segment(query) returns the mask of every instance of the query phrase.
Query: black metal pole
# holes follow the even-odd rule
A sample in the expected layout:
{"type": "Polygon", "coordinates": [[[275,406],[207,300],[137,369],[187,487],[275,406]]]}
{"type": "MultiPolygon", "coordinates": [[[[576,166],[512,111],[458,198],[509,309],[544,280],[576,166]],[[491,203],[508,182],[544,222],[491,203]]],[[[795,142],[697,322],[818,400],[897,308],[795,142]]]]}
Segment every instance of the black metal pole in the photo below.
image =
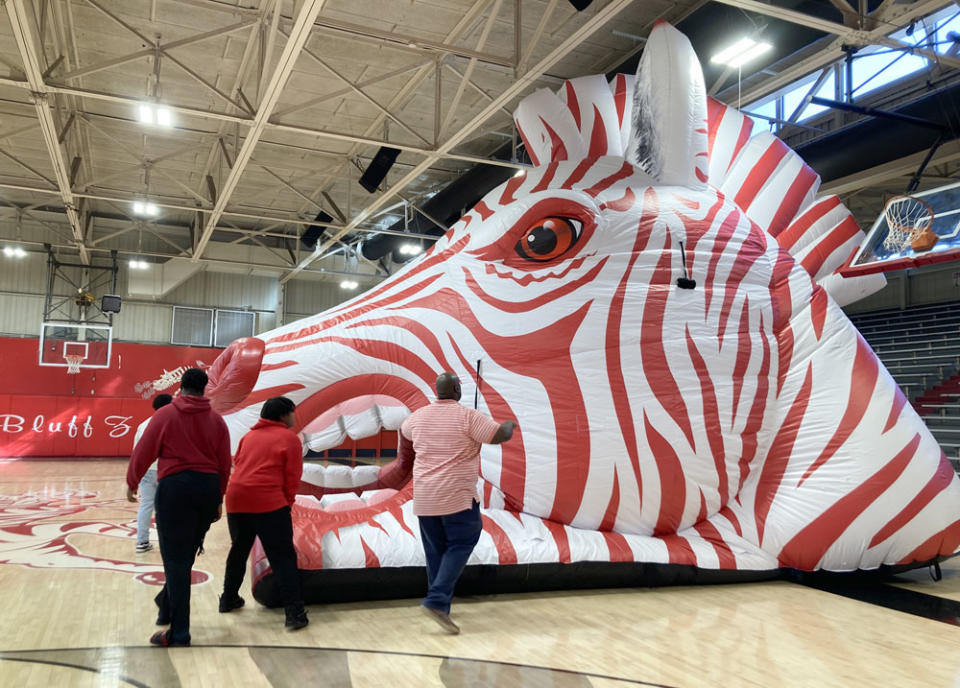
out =
{"type": "Polygon", "coordinates": [[[478,359],[476,369],[475,401],[474,406],[475,410],[478,409],[478,403],[479,391],[482,378],[481,377],[481,363],[482,359],[478,359]]]}

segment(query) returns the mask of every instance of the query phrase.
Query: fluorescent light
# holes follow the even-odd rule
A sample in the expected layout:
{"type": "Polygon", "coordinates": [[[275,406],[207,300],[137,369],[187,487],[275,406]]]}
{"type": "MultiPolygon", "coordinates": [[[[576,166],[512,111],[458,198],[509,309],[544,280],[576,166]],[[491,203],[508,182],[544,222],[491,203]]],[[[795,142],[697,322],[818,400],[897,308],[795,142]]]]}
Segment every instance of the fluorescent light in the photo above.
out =
{"type": "Polygon", "coordinates": [[[726,48],[722,50],[711,58],[711,63],[722,64],[732,67],[739,67],[772,49],[772,45],[769,43],[756,41],[750,37],[745,37],[726,48]]]}
{"type": "Polygon", "coordinates": [[[3,248],[3,253],[6,257],[17,258],[22,258],[26,256],[26,251],[20,247],[15,247],[7,246],[3,248]]]}
{"type": "Polygon", "coordinates": [[[158,207],[153,203],[141,201],[135,201],[132,206],[134,214],[140,216],[147,216],[154,217],[158,215],[159,211],[158,207]]]}
{"type": "Polygon", "coordinates": [[[138,118],[141,123],[148,125],[156,125],[164,127],[171,127],[173,124],[172,114],[169,108],[150,104],[140,104],[138,107],[138,118]]]}
{"type": "Polygon", "coordinates": [[[151,105],[140,105],[138,109],[139,121],[145,124],[154,124],[154,111],[151,105]]]}
{"type": "Polygon", "coordinates": [[[422,252],[422,248],[417,244],[412,244],[408,243],[400,246],[399,251],[402,255],[417,255],[422,252]]]}
{"type": "Polygon", "coordinates": [[[148,269],[149,265],[146,261],[135,259],[129,260],[129,267],[132,269],[143,270],[148,269]]]}
{"type": "Polygon", "coordinates": [[[350,280],[345,280],[340,283],[341,288],[346,289],[350,289],[350,290],[358,288],[358,283],[354,281],[350,280]]]}

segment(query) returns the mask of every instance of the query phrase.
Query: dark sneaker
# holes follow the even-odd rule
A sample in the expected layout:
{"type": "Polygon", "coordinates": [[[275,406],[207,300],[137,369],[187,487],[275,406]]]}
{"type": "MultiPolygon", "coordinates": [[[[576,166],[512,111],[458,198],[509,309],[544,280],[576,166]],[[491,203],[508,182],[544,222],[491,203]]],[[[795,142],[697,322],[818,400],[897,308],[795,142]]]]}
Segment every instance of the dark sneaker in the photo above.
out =
{"type": "Polygon", "coordinates": [[[152,550],[154,548],[150,542],[145,542],[143,543],[137,543],[136,548],[136,553],[144,553],[152,550]]]}
{"type": "Polygon", "coordinates": [[[161,647],[190,647],[190,641],[174,641],[170,636],[170,631],[158,631],[151,636],[149,642],[153,645],[161,647]]]}
{"type": "Polygon", "coordinates": [[[298,613],[290,614],[289,612],[286,616],[285,627],[292,631],[301,629],[305,627],[309,624],[309,620],[305,611],[303,609],[298,613]]]}
{"type": "Polygon", "coordinates": [[[221,595],[219,599],[219,613],[227,613],[245,606],[245,601],[242,597],[238,596],[231,598],[221,595]]]}
{"type": "Polygon", "coordinates": [[[432,619],[448,633],[455,635],[460,633],[460,628],[450,617],[448,613],[435,609],[421,605],[421,608],[426,615],[432,619]]]}

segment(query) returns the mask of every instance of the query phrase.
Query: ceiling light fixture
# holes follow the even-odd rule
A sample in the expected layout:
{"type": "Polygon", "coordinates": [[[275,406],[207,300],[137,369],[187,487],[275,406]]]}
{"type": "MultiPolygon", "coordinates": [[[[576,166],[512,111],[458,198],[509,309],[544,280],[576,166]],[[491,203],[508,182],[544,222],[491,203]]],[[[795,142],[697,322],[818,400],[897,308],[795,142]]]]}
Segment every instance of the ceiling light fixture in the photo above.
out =
{"type": "Polygon", "coordinates": [[[345,280],[340,283],[340,287],[343,289],[347,289],[352,290],[357,288],[359,284],[355,281],[349,280],[345,280]]]}
{"type": "Polygon", "coordinates": [[[133,204],[133,213],[139,216],[156,217],[159,213],[158,207],[153,203],[141,201],[135,201],[133,204]]]}
{"type": "Polygon", "coordinates": [[[421,245],[408,243],[400,246],[399,251],[402,255],[409,255],[411,256],[420,254],[422,251],[421,245]]]}
{"type": "Polygon", "coordinates": [[[137,259],[133,259],[129,261],[129,267],[132,269],[141,270],[145,270],[149,268],[149,264],[145,261],[137,259]]]}
{"type": "Polygon", "coordinates": [[[172,127],[173,124],[171,111],[166,107],[149,104],[140,104],[138,107],[138,118],[141,123],[149,125],[156,125],[164,127],[172,127]]]}
{"type": "Polygon", "coordinates": [[[12,258],[21,258],[26,257],[27,253],[22,247],[18,247],[7,246],[3,248],[3,252],[4,256],[12,258]]]}
{"type": "Polygon", "coordinates": [[[772,44],[765,42],[759,42],[749,37],[745,37],[714,55],[710,61],[715,64],[722,64],[731,67],[737,68],[756,58],[772,49],[772,44]]]}

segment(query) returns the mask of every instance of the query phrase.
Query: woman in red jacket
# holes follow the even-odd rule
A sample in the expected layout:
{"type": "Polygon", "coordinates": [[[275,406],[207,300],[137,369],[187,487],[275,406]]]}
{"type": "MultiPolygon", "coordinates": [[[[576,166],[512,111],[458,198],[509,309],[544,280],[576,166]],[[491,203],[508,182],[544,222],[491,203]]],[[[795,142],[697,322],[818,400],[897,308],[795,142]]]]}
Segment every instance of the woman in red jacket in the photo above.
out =
{"type": "Polygon", "coordinates": [[[284,602],[287,628],[295,631],[308,625],[300,588],[296,553],[293,543],[291,512],[303,467],[301,442],[291,430],[295,421],[295,404],[285,396],[267,399],[262,408],[259,422],[241,439],[226,492],[227,520],[232,543],[226,564],[223,592],[219,601],[219,612],[224,613],[242,607],[245,601],[238,594],[244,575],[244,569],[255,537],[259,537],[278,583],[278,588],[284,602]]]}

